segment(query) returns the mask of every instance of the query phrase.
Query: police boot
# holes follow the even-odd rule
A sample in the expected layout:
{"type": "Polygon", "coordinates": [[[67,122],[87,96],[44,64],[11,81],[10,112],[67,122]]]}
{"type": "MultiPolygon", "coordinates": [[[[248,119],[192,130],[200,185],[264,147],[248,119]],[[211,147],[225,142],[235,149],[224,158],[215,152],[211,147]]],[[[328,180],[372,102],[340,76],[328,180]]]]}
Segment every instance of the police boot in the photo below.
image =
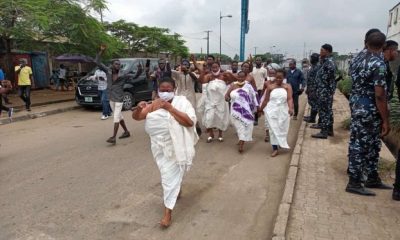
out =
{"type": "Polygon", "coordinates": [[[334,135],[333,126],[329,128],[328,132],[328,136],[333,137],[334,135]]]}
{"type": "Polygon", "coordinates": [[[322,131],[319,133],[311,135],[312,138],[327,139],[328,137],[328,133],[326,131],[322,131]]]}
{"type": "Polygon", "coordinates": [[[304,121],[308,123],[314,123],[316,122],[316,118],[317,112],[315,111],[311,111],[311,112],[310,116],[304,118],[304,121]]]}
{"type": "Polygon", "coordinates": [[[316,123],[318,124],[312,124],[310,127],[310,128],[315,129],[321,129],[321,128],[320,124],[316,123]]]}
{"type": "Polygon", "coordinates": [[[346,192],[347,192],[360,195],[367,196],[374,196],[377,195],[373,192],[369,190],[364,188],[361,183],[361,181],[357,181],[350,178],[348,183],[346,187],[346,192]]]}
{"type": "Polygon", "coordinates": [[[368,178],[365,184],[365,187],[369,188],[386,189],[393,189],[390,185],[384,184],[376,172],[373,176],[368,176],[368,178]]]}

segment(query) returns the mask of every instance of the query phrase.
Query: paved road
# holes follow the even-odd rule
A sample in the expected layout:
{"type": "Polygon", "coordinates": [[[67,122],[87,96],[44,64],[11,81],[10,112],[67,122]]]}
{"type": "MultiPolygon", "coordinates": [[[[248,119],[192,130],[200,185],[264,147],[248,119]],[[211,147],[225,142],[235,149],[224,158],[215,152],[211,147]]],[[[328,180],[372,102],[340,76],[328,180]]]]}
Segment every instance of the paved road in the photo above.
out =
{"type": "MultiPolygon", "coordinates": [[[[0,154],[0,239],[72,239],[248,239],[270,239],[274,220],[283,189],[290,156],[289,151],[273,159],[269,157],[271,147],[263,142],[264,130],[262,126],[256,127],[254,137],[256,141],[245,146],[245,154],[237,154],[235,133],[232,127],[227,131],[225,143],[214,142],[210,144],[205,143],[203,135],[197,147],[197,156],[192,169],[185,177],[183,187],[183,196],[177,205],[173,214],[174,223],[168,230],[162,230],[157,226],[163,211],[159,171],[152,159],[149,147],[149,140],[144,131],[143,122],[134,122],[130,117],[128,111],[124,113],[133,137],[119,141],[116,146],[110,146],[104,141],[109,137],[112,127],[111,120],[103,121],[99,120],[99,112],[77,110],[43,118],[14,123],[1,127],[0,154]]],[[[293,146],[300,121],[292,121],[289,143],[293,146]]]]}

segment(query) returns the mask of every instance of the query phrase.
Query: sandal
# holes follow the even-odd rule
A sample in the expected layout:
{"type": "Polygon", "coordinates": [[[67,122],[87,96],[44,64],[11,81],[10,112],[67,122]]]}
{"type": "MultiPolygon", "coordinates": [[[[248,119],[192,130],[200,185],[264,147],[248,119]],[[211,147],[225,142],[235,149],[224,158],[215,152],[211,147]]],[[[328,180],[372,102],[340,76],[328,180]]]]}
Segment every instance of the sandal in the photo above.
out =
{"type": "Polygon", "coordinates": [[[213,139],[213,137],[208,137],[207,139],[207,143],[211,143],[213,139]]]}
{"type": "Polygon", "coordinates": [[[223,137],[218,137],[218,141],[221,142],[223,142],[224,141],[223,137]]]}

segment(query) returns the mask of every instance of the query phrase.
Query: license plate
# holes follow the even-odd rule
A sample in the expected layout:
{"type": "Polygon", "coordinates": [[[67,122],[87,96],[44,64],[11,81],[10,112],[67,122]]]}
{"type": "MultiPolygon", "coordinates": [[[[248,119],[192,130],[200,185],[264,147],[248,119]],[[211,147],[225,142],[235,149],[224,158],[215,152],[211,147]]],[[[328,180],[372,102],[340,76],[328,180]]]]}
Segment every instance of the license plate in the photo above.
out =
{"type": "Polygon", "coordinates": [[[93,98],[91,97],[85,97],[85,102],[93,102],[93,98]]]}

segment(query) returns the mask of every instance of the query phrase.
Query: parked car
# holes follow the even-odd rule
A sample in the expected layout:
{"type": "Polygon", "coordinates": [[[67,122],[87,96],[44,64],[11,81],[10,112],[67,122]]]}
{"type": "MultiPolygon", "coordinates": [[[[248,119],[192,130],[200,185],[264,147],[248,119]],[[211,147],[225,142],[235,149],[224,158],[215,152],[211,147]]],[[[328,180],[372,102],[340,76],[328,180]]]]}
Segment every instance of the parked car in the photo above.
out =
{"type": "MultiPolygon", "coordinates": [[[[137,78],[133,78],[136,74],[140,64],[144,69],[147,59],[145,58],[122,58],[118,59],[121,63],[121,70],[123,74],[129,74],[122,77],[125,78],[123,102],[123,110],[130,110],[137,102],[151,100],[152,94],[152,83],[149,79],[148,80],[144,70],[137,78]]],[[[101,107],[101,100],[98,91],[98,81],[90,78],[92,76],[98,67],[89,72],[86,76],[79,80],[76,87],[75,96],[76,102],[80,105],[86,107],[101,107]]],[[[158,59],[152,58],[150,60],[150,69],[152,70],[158,66],[158,59]]]]}

